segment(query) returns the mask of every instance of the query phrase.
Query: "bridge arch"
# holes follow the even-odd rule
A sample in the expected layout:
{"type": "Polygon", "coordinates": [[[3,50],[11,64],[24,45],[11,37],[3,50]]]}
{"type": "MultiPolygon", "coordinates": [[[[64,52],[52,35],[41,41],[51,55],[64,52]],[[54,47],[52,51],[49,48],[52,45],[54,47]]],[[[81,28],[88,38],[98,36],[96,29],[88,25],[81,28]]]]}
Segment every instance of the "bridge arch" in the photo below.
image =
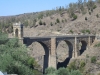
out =
{"type": "MultiPolygon", "coordinates": [[[[34,49],[34,50],[38,52],[36,53],[35,51],[35,55],[37,55],[37,57],[41,56],[42,54],[43,58],[43,64],[39,63],[41,65],[43,65],[43,71],[42,69],[43,73],[45,70],[49,65],[49,50],[48,46],[44,43],[40,41],[36,41],[32,42],[28,45],[32,45],[33,44],[34,46],[34,43],[38,43],[35,45],[38,47],[36,47],[37,49],[34,49]],[[38,49],[39,48],[39,50],[36,50],[38,49]]],[[[39,59],[42,60],[42,58],[39,59]]]]}
{"type": "Polygon", "coordinates": [[[15,37],[18,37],[18,34],[19,32],[17,28],[15,30],[15,37]]]}
{"type": "Polygon", "coordinates": [[[79,54],[82,55],[83,53],[87,48],[87,42],[85,40],[81,40],[79,43],[79,54]]]}
{"type": "MultiPolygon", "coordinates": [[[[58,54],[57,50],[58,51],[59,48],[60,50],[60,54],[63,56],[62,52],[66,54],[63,55],[65,55],[63,61],[61,62],[57,61],[57,68],[63,67],[67,67],[68,64],[73,55],[73,45],[70,41],[66,40],[62,40],[64,41],[59,41],[57,44],[56,50],[57,56],[58,54]],[[59,45],[62,45],[63,48],[65,44],[65,49],[64,47],[65,51],[63,52],[59,47],[59,45]],[[67,46],[66,47],[66,45],[67,45],[67,46]],[[68,55],[67,56],[67,54],[68,54],[68,55]]],[[[58,57],[59,56],[56,57],[59,59],[58,57]]]]}

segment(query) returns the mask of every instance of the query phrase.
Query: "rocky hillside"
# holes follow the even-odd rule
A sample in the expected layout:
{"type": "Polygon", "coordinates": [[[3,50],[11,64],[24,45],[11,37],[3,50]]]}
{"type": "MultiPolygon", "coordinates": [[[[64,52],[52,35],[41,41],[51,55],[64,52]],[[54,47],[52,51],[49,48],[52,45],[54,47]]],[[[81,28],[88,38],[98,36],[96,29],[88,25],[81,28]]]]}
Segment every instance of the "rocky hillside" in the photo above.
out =
{"type": "MultiPolygon", "coordinates": [[[[72,34],[76,34],[80,33],[85,34],[95,34],[100,32],[99,24],[100,22],[100,5],[99,0],[94,1],[90,0],[92,1],[85,2],[81,2],[73,3],[69,4],[69,7],[59,7],[56,9],[44,11],[32,13],[26,13],[13,16],[10,16],[0,17],[0,28],[3,32],[4,31],[11,33],[12,31],[12,24],[15,22],[19,22],[19,21],[24,24],[24,36],[41,36],[48,35],[46,36],[55,35],[59,35],[72,34]]],[[[82,0],[78,0],[80,1],[82,0]]]]}

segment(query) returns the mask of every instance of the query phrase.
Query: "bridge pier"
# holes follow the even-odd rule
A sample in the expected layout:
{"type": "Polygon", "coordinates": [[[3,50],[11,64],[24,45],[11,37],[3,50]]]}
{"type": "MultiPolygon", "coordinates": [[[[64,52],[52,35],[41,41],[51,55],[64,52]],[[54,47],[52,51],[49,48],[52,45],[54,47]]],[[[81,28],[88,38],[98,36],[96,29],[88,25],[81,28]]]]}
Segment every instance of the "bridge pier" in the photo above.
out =
{"type": "Polygon", "coordinates": [[[51,50],[49,56],[49,67],[52,67],[56,69],[57,68],[56,55],[56,38],[54,37],[52,38],[51,39],[51,50]]]}
{"type": "Polygon", "coordinates": [[[90,43],[90,35],[88,38],[88,48],[89,48],[91,44],[90,43]]]}
{"type": "Polygon", "coordinates": [[[74,49],[74,58],[78,57],[78,48],[77,50],[78,46],[77,41],[77,37],[75,37],[74,49]]]}

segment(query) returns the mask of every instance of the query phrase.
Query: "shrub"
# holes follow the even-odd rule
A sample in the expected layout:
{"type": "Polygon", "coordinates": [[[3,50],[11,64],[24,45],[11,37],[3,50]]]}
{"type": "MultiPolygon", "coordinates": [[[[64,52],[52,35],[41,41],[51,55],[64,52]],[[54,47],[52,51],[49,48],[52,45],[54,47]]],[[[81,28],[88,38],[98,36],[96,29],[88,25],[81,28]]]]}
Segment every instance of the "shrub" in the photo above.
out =
{"type": "Polygon", "coordinates": [[[99,15],[97,13],[96,17],[99,18],[99,15]]]}
{"type": "Polygon", "coordinates": [[[85,30],[81,30],[82,33],[85,33],[85,30]]]}
{"type": "Polygon", "coordinates": [[[85,17],[85,20],[87,20],[87,17],[85,17]]]}
{"type": "Polygon", "coordinates": [[[43,24],[41,20],[39,21],[39,25],[42,25],[43,24]]]}
{"type": "Polygon", "coordinates": [[[72,70],[70,74],[71,75],[82,75],[79,70],[72,70]]]}
{"type": "Polygon", "coordinates": [[[97,8],[96,4],[95,6],[94,4],[93,9],[97,8]]]}
{"type": "Polygon", "coordinates": [[[97,59],[96,61],[96,56],[92,56],[94,57],[91,57],[91,63],[96,63],[97,59]]]}
{"type": "Polygon", "coordinates": [[[31,66],[29,67],[33,69],[34,67],[33,66],[35,61],[34,58],[29,58],[28,63],[29,66],[31,66]]]}
{"type": "Polygon", "coordinates": [[[86,58],[89,58],[89,56],[90,55],[86,54],[86,58]]]}
{"type": "Polygon", "coordinates": [[[91,12],[89,12],[89,15],[91,15],[91,12]]]}
{"type": "Polygon", "coordinates": [[[60,21],[57,17],[56,22],[56,23],[60,23],[60,21]]]}
{"type": "Polygon", "coordinates": [[[73,31],[71,29],[70,32],[71,33],[73,34],[73,31]]]}
{"type": "Polygon", "coordinates": [[[74,70],[78,69],[77,68],[76,63],[76,61],[72,62],[68,65],[68,67],[69,71],[74,70]]]}
{"type": "Polygon", "coordinates": [[[59,68],[56,73],[56,75],[69,75],[69,72],[67,68],[59,68]]]}
{"type": "Polygon", "coordinates": [[[90,34],[90,30],[86,30],[87,33],[90,34]]]}
{"type": "Polygon", "coordinates": [[[53,23],[51,21],[50,25],[53,26],[53,23]]]}
{"type": "Polygon", "coordinates": [[[82,68],[86,65],[84,61],[81,61],[80,64],[80,68],[82,68]]]}
{"type": "Polygon", "coordinates": [[[95,47],[100,47],[100,43],[99,43],[95,45],[93,46],[95,47]]]}
{"type": "Polygon", "coordinates": [[[45,74],[51,74],[55,73],[56,69],[52,67],[50,67],[45,70],[45,74]]]}
{"type": "Polygon", "coordinates": [[[46,25],[45,21],[44,23],[43,21],[43,25],[46,25]]]}
{"type": "Polygon", "coordinates": [[[74,14],[73,16],[73,20],[76,20],[77,19],[77,15],[74,14]]]}

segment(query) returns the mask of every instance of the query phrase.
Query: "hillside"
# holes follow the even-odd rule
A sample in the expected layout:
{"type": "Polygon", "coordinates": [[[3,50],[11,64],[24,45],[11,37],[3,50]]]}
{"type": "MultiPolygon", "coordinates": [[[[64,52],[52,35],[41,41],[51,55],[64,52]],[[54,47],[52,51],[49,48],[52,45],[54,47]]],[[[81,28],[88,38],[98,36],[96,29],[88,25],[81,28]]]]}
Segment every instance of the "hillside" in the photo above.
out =
{"type": "Polygon", "coordinates": [[[19,20],[22,24],[23,22],[24,28],[24,36],[32,36],[30,35],[36,36],[53,35],[57,35],[74,34],[80,34],[78,33],[85,34],[96,34],[97,32],[97,35],[100,31],[99,25],[100,21],[100,5],[99,3],[95,1],[95,2],[92,1],[91,3],[91,1],[86,3],[85,2],[81,3],[79,1],[77,5],[77,3],[73,3],[69,4],[69,8],[60,7],[56,9],[44,11],[39,12],[27,13],[17,15],[13,16],[5,16],[0,17],[0,29],[3,31],[10,33],[12,32],[12,24],[15,22],[19,22],[19,20]],[[80,7],[79,5],[80,3],[80,7]]]}

